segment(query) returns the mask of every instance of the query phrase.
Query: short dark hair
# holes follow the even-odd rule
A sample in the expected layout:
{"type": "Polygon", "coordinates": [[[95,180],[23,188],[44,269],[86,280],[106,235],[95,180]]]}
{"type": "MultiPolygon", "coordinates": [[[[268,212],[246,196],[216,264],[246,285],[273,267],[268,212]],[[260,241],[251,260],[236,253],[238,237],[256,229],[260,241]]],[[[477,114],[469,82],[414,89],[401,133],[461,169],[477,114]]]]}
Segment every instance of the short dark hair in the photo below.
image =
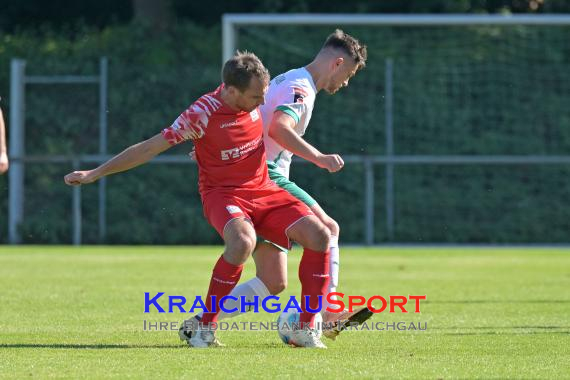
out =
{"type": "Polygon", "coordinates": [[[362,44],[355,38],[339,29],[336,29],[333,33],[328,36],[321,49],[322,50],[329,48],[338,49],[342,51],[352,58],[360,70],[365,67],[367,56],[367,49],[366,45],[362,44]]]}
{"type": "Polygon", "coordinates": [[[246,51],[242,52],[238,52],[224,64],[222,71],[222,80],[226,86],[232,86],[243,92],[248,89],[252,77],[256,77],[268,84],[270,78],[268,70],[264,66],[260,59],[255,54],[246,51]]]}

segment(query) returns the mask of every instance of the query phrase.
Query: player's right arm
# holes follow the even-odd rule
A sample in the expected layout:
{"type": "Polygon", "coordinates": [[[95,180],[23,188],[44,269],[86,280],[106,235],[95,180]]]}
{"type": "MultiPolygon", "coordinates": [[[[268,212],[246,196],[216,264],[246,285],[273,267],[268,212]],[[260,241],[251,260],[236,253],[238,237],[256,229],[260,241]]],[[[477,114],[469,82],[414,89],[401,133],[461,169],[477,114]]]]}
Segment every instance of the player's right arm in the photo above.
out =
{"type": "Polygon", "coordinates": [[[306,141],[295,132],[296,120],[288,114],[280,110],[276,110],[273,115],[268,131],[268,135],[280,145],[295,155],[313,163],[317,166],[332,172],[336,172],[342,169],[344,162],[340,156],[336,154],[324,154],[306,141]]]}
{"type": "Polygon", "coordinates": [[[160,133],[149,139],[131,146],[98,167],[92,170],[80,171],[75,171],[69,174],[64,177],[65,183],[69,185],[75,185],[88,184],[94,182],[103,177],[128,170],[147,162],[157,155],[171,147],[168,141],[160,133]]]}
{"type": "Polygon", "coordinates": [[[198,139],[204,136],[206,126],[208,122],[207,114],[205,110],[192,106],[178,117],[172,125],[153,137],[137,144],[131,146],[108,161],[93,170],[81,171],[75,171],[69,174],[64,177],[65,183],[69,185],[75,185],[88,184],[94,182],[103,177],[116,173],[126,171],[145,163],[166,150],[173,146],[186,141],[198,139]]]}

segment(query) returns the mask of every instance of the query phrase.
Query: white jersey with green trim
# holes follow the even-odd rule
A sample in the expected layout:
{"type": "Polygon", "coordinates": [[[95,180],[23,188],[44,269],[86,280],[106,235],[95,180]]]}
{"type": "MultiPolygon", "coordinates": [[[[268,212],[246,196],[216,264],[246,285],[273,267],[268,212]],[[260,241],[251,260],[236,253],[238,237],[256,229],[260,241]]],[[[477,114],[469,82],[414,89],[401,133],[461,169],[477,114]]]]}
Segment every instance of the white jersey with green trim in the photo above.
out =
{"type": "Polygon", "coordinates": [[[260,107],[263,121],[264,133],[264,141],[266,150],[267,160],[274,162],[277,166],[277,170],[286,177],[289,178],[289,169],[293,153],[287,150],[270,137],[268,135],[269,126],[274,113],[278,110],[287,114],[295,120],[296,124],[294,130],[299,136],[303,136],[310,121],[317,92],[314,82],[310,73],[304,68],[294,69],[275,77],[271,82],[267,93],[265,97],[265,104],[260,107]]]}

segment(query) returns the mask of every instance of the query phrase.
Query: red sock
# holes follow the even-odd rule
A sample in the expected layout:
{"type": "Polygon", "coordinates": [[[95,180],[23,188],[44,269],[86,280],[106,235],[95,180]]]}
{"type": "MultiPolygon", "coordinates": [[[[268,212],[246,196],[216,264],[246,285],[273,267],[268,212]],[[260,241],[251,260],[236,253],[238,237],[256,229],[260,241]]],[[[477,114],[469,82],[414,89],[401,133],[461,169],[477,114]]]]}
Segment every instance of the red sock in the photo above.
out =
{"type": "Polygon", "coordinates": [[[300,322],[302,326],[307,322],[312,329],[314,326],[315,313],[306,311],[306,305],[305,296],[309,296],[309,307],[314,310],[318,308],[319,302],[318,295],[324,298],[329,282],[329,263],[330,255],[328,250],[325,252],[317,252],[305,248],[302,257],[299,268],[299,277],[302,286],[301,303],[301,307],[303,311],[300,316],[300,322]]]}
{"type": "Polygon", "coordinates": [[[216,312],[204,313],[200,323],[206,324],[217,321],[217,317],[220,311],[220,302],[221,298],[231,293],[231,292],[238,282],[242,273],[243,265],[237,266],[229,263],[221,256],[214,267],[209,288],[207,293],[206,304],[207,310],[212,310],[212,301],[211,296],[216,295],[216,312]]]}

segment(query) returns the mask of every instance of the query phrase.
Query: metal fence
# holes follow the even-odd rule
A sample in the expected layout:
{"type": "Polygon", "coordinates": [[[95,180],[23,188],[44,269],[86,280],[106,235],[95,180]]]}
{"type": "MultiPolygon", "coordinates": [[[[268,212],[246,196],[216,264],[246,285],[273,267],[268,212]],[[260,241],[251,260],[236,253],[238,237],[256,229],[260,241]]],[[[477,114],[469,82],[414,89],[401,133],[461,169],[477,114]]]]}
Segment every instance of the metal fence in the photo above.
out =
{"type": "MultiPolygon", "coordinates": [[[[26,163],[71,163],[74,168],[79,168],[84,163],[101,163],[113,156],[107,153],[107,121],[108,67],[106,58],[101,58],[98,76],[46,76],[26,75],[24,61],[16,59],[11,62],[11,90],[10,143],[11,168],[9,174],[9,242],[14,245],[22,242],[17,227],[22,223],[24,215],[24,172],[26,163]],[[99,86],[99,155],[58,156],[26,155],[24,147],[25,133],[25,94],[27,85],[38,86],[44,84],[82,84],[99,86]]],[[[566,155],[495,155],[491,156],[475,155],[446,156],[428,155],[398,155],[394,154],[393,121],[393,61],[387,58],[385,66],[385,100],[383,105],[385,113],[385,155],[371,156],[352,155],[344,157],[346,162],[360,164],[364,167],[365,199],[363,212],[365,231],[363,244],[370,245],[375,243],[374,168],[379,165],[385,166],[385,214],[386,235],[390,241],[394,234],[394,168],[399,165],[423,164],[428,165],[509,165],[570,164],[570,156],[566,155]]],[[[364,16],[344,15],[226,15],[223,19],[223,55],[225,61],[238,47],[235,29],[237,25],[314,24],[324,25],[345,24],[372,25],[462,25],[499,24],[570,25],[570,16],[390,16],[368,15],[364,16]]],[[[81,187],[75,187],[72,191],[73,244],[81,245],[81,187]]],[[[106,242],[106,182],[103,178],[99,183],[99,242],[106,242]]],[[[155,164],[177,163],[193,165],[187,156],[158,156],[151,162],[155,164]]]]}
{"type": "MultiPolygon", "coordinates": [[[[25,94],[27,85],[65,84],[74,84],[97,85],[99,89],[99,153],[103,155],[107,154],[107,119],[108,79],[108,59],[104,57],[100,59],[99,75],[87,76],[78,76],[68,75],[56,76],[26,75],[26,61],[19,59],[13,59],[11,63],[11,71],[10,94],[11,98],[10,119],[10,151],[11,167],[9,173],[9,214],[8,235],[10,244],[17,244],[21,242],[21,237],[17,227],[22,223],[24,214],[24,180],[25,164],[31,162],[49,163],[66,162],[73,163],[73,168],[79,168],[80,162],[91,162],[89,158],[74,157],[25,155],[25,94]]],[[[78,187],[73,190],[73,244],[81,244],[81,191],[78,187]]],[[[99,184],[99,222],[100,240],[104,241],[106,233],[106,180],[102,179],[99,184]]],[[[101,162],[101,159],[95,161],[101,162]]]]}

